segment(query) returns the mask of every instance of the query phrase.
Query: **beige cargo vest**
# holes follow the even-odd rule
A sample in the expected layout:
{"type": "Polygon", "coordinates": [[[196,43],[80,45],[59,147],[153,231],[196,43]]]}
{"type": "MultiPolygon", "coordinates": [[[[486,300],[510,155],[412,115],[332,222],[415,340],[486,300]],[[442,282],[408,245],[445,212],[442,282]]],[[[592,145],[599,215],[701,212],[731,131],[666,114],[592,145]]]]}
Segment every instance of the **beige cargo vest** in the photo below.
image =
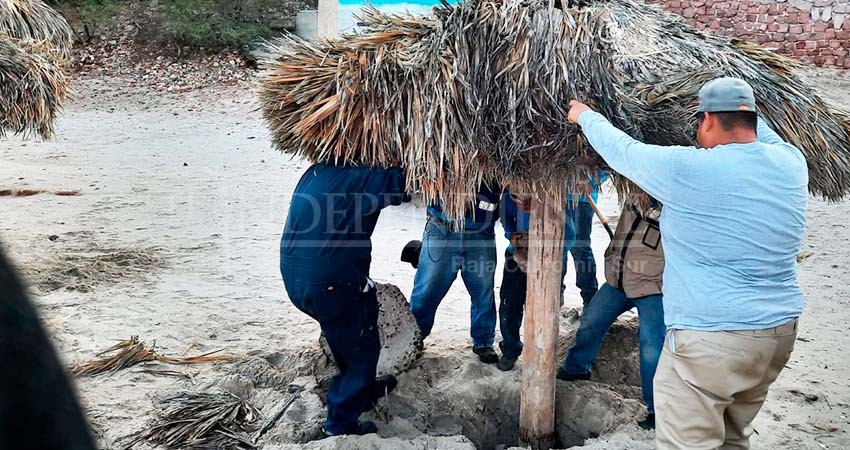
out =
{"type": "Polygon", "coordinates": [[[664,267],[664,258],[658,221],[649,217],[657,217],[658,209],[650,210],[646,217],[642,215],[632,205],[625,205],[611,243],[605,253],[605,270],[607,282],[613,287],[624,291],[626,297],[634,299],[662,293],[662,275],[664,267]]]}

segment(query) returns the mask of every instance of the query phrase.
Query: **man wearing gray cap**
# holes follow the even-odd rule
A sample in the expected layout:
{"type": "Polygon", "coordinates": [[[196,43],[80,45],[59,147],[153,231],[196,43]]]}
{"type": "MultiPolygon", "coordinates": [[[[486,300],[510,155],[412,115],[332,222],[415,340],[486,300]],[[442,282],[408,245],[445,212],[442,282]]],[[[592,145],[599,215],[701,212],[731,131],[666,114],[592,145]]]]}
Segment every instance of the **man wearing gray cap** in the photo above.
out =
{"type": "Polygon", "coordinates": [[[804,234],[808,176],[806,162],[801,152],[783,140],[757,116],[753,90],[743,79],[721,78],[706,84],[700,91],[697,137],[699,148],[682,146],[655,146],[638,142],[609,123],[606,118],[576,101],[571,102],[569,120],[580,125],[589,142],[613,169],[628,178],[664,204],[660,225],[666,261],[663,277],[664,308],[667,337],[654,381],[658,449],[747,449],[753,429],[751,423],[764,402],[769,388],[790,357],[804,300],[796,275],[796,257],[804,234]]]}

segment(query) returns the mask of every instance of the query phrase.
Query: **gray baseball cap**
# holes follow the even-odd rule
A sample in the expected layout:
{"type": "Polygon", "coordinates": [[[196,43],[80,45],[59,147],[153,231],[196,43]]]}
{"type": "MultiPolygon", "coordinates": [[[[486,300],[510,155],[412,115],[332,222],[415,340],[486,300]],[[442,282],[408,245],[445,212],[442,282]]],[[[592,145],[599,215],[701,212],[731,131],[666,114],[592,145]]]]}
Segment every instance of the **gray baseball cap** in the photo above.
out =
{"type": "Polygon", "coordinates": [[[699,105],[698,112],[728,112],[747,111],[756,112],[756,107],[754,95],[752,87],[745,81],[739,78],[726,77],[719,78],[705,84],[699,91],[699,105]]]}

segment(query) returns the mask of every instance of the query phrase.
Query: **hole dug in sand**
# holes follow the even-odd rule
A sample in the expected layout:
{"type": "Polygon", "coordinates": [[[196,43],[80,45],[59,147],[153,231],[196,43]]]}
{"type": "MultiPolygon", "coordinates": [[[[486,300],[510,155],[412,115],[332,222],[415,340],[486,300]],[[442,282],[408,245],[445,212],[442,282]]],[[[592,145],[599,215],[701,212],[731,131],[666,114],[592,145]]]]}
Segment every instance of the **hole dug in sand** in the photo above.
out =
{"type": "MultiPolygon", "coordinates": [[[[422,433],[433,436],[465,436],[480,450],[507,448],[519,444],[520,369],[502,373],[495,366],[482,364],[465,348],[430,349],[406,371],[399,375],[399,388],[372,413],[375,420],[388,422],[381,432],[382,436],[415,436],[422,433]]],[[[586,440],[603,436],[621,427],[632,427],[638,436],[642,432],[633,424],[646,413],[641,401],[636,318],[616,322],[610,330],[596,360],[591,382],[557,382],[556,431],[560,448],[581,446],[586,440]]],[[[562,315],[558,357],[560,362],[573,342],[579,322],[576,310],[565,310],[562,315]]],[[[408,318],[398,319],[404,323],[408,318]]]]}
{"type": "MultiPolygon", "coordinates": [[[[450,356],[428,355],[407,372],[401,375],[399,387],[372,415],[376,420],[387,419],[387,424],[380,433],[387,436],[415,436],[417,432],[435,436],[465,435],[479,450],[510,448],[519,444],[520,371],[504,373],[491,366],[484,366],[472,358],[462,359],[450,356]]],[[[569,383],[558,381],[557,386],[556,415],[556,429],[559,449],[582,445],[586,439],[599,437],[639,418],[645,409],[638,399],[628,397],[636,392],[632,387],[615,388],[598,382],[579,382],[569,383]]]]}
{"type": "MultiPolygon", "coordinates": [[[[377,421],[380,430],[378,436],[343,436],[314,442],[325,416],[325,393],[327,384],[335,369],[319,348],[288,350],[235,364],[229,377],[218,380],[217,386],[247,398],[265,415],[285,397],[286,386],[291,382],[303,386],[305,391],[258,446],[264,450],[318,450],[363,449],[386,450],[474,450],[508,449],[519,444],[520,364],[511,372],[501,372],[495,366],[481,364],[466,346],[428,348],[418,360],[409,356],[422,352],[417,336],[403,333],[403,338],[391,338],[415,325],[406,308],[397,308],[399,294],[381,287],[387,306],[382,306],[381,326],[384,348],[379,372],[398,373],[399,387],[362,418],[377,421]],[[391,341],[400,346],[387,353],[386,345],[391,341]]],[[[635,319],[615,323],[600,352],[591,382],[557,382],[556,422],[557,448],[570,448],[587,444],[587,449],[645,449],[651,436],[634,425],[646,412],[640,398],[635,319]]],[[[578,324],[573,311],[565,311],[562,316],[559,359],[571,344],[578,324]]]]}

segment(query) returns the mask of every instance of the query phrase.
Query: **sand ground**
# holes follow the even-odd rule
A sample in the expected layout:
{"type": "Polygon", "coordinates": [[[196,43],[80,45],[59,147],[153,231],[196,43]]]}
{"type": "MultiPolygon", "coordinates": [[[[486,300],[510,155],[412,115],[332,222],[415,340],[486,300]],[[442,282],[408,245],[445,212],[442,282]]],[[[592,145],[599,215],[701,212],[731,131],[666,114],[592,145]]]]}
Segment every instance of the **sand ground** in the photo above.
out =
{"type": "MultiPolygon", "coordinates": [[[[318,336],[318,326],[288,303],[278,271],[278,243],[291,192],[308,164],[273,151],[248,87],[215,88],[179,95],[163,95],[125,88],[119,80],[81,80],[75,85],[78,93],[57,125],[57,138],[51,142],[11,138],[0,142],[0,189],[79,190],[80,196],[0,197],[0,239],[28,280],[54,340],[68,365],[87,360],[117,340],[136,334],[168,354],[196,353],[219,349],[236,356],[271,354],[279,350],[312,346],[318,336]]],[[[803,250],[812,254],[799,267],[807,303],[795,352],[756,421],[753,449],[850,449],[850,358],[846,350],[850,341],[850,277],[847,247],[850,242],[850,202],[831,204],[812,198],[808,213],[809,226],[803,250]]],[[[102,448],[120,448],[123,440],[147,426],[157,396],[191,381],[155,376],[132,369],[120,373],[79,379],[76,383],[102,448]]],[[[410,205],[384,211],[375,234],[373,274],[377,281],[395,283],[409,296],[414,269],[397,261],[400,249],[408,240],[420,238],[426,215],[421,207],[410,205]]],[[[459,281],[442,304],[432,337],[427,341],[426,357],[461,355],[469,360],[468,297],[459,281]]],[[[820,71],[808,74],[829,99],[850,109],[850,82],[832,72],[820,71]]],[[[212,375],[214,365],[178,368],[196,379],[212,375]]],[[[608,237],[599,225],[592,236],[599,262],[608,237]]],[[[616,197],[608,193],[601,202],[604,212],[617,216],[616,197]]],[[[576,289],[567,290],[566,308],[581,304],[576,289]]]]}

